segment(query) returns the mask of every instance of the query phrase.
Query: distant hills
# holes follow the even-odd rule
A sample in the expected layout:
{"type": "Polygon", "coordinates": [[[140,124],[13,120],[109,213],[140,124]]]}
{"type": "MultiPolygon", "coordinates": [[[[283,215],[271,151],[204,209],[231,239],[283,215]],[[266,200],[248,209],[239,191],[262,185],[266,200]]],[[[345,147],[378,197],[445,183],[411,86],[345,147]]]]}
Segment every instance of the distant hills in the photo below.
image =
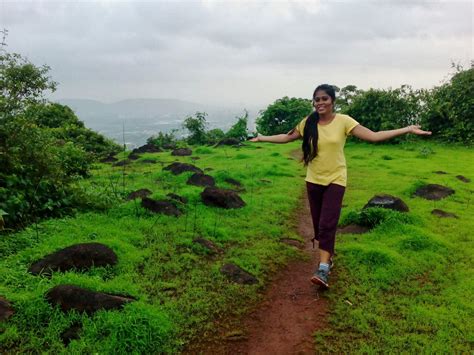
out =
{"type": "MultiPolygon", "coordinates": [[[[61,104],[69,106],[87,126],[121,143],[123,142],[123,126],[125,126],[125,142],[131,148],[145,143],[147,138],[160,131],[167,132],[173,129],[181,129],[181,125],[186,117],[198,111],[208,113],[209,128],[220,128],[226,130],[236,121],[235,117],[243,114],[244,107],[216,107],[175,99],[142,99],[128,99],[112,103],[104,103],[99,101],[87,99],[61,99],[56,101],[61,104]]],[[[257,113],[257,108],[247,108],[250,113],[249,128],[253,127],[254,117],[257,113]]]]}

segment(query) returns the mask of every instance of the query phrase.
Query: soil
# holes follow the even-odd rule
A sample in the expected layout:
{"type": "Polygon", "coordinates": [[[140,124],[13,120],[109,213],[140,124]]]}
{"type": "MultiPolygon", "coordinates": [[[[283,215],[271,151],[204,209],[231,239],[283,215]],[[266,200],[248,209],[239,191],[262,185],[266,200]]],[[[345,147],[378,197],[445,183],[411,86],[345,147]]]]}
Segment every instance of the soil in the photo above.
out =
{"type": "MultiPolygon", "coordinates": [[[[298,232],[305,242],[302,251],[308,258],[289,263],[286,268],[275,273],[275,277],[266,290],[262,301],[253,309],[241,319],[224,322],[214,335],[199,339],[185,349],[184,353],[201,354],[315,354],[315,346],[313,334],[318,330],[326,327],[328,311],[328,300],[321,295],[324,291],[311,283],[310,278],[319,260],[317,249],[312,249],[313,230],[307,200],[301,202],[302,208],[296,215],[298,219],[298,232]]],[[[332,277],[334,281],[334,272],[332,277]]]]}

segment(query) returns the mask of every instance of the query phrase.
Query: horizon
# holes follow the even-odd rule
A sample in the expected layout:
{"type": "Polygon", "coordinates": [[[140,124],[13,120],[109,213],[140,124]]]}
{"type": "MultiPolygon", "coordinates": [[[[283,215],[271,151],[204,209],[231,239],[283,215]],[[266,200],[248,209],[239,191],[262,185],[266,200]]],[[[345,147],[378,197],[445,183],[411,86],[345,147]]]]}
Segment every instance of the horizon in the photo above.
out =
{"type": "Polygon", "coordinates": [[[50,76],[58,83],[58,90],[50,96],[53,100],[73,98],[111,103],[136,98],[167,98],[203,104],[239,107],[265,107],[283,96],[309,98],[317,85],[324,82],[340,87],[355,85],[362,90],[397,88],[406,83],[416,89],[428,89],[441,84],[452,70],[451,63],[468,67],[473,57],[472,1],[356,2],[289,1],[265,2],[244,0],[227,3],[214,0],[177,2],[129,2],[107,1],[59,2],[3,1],[0,7],[0,28],[8,28],[7,47],[9,52],[19,53],[36,65],[51,66],[50,76]]]}

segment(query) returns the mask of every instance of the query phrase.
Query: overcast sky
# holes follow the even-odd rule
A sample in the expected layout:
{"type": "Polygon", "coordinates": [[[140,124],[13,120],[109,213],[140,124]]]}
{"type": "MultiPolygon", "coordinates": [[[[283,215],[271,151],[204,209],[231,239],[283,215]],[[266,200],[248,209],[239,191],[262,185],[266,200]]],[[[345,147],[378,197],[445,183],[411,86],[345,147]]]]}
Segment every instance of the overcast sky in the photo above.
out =
{"type": "Polygon", "coordinates": [[[363,89],[397,87],[403,84],[428,88],[439,84],[451,70],[451,62],[458,62],[467,67],[473,58],[473,1],[467,1],[258,1],[123,1],[20,1],[0,0],[0,28],[8,28],[8,51],[21,53],[37,65],[49,64],[53,79],[60,84],[53,98],[88,98],[108,102],[129,98],[175,98],[208,104],[264,106],[283,96],[310,97],[315,86],[322,82],[341,86],[354,84],[363,89]]]}

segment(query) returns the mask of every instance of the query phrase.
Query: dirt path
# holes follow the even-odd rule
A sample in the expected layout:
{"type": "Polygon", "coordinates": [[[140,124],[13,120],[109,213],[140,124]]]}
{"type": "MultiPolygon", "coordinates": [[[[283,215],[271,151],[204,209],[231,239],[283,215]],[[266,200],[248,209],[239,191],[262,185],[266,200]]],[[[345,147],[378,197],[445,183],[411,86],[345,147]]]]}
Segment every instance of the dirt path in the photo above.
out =
{"type": "Polygon", "coordinates": [[[328,306],[327,300],[321,297],[321,290],[312,284],[309,280],[314,269],[318,262],[318,256],[317,249],[312,249],[311,239],[313,235],[308,203],[306,198],[302,198],[301,203],[302,207],[299,212],[298,231],[305,241],[302,251],[308,255],[307,260],[291,262],[274,280],[268,288],[261,303],[251,312],[247,315],[234,336],[222,334],[219,343],[214,342],[200,349],[193,349],[190,353],[218,354],[315,354],[313,335],[316,330],[325,326],[328,306]]]}

